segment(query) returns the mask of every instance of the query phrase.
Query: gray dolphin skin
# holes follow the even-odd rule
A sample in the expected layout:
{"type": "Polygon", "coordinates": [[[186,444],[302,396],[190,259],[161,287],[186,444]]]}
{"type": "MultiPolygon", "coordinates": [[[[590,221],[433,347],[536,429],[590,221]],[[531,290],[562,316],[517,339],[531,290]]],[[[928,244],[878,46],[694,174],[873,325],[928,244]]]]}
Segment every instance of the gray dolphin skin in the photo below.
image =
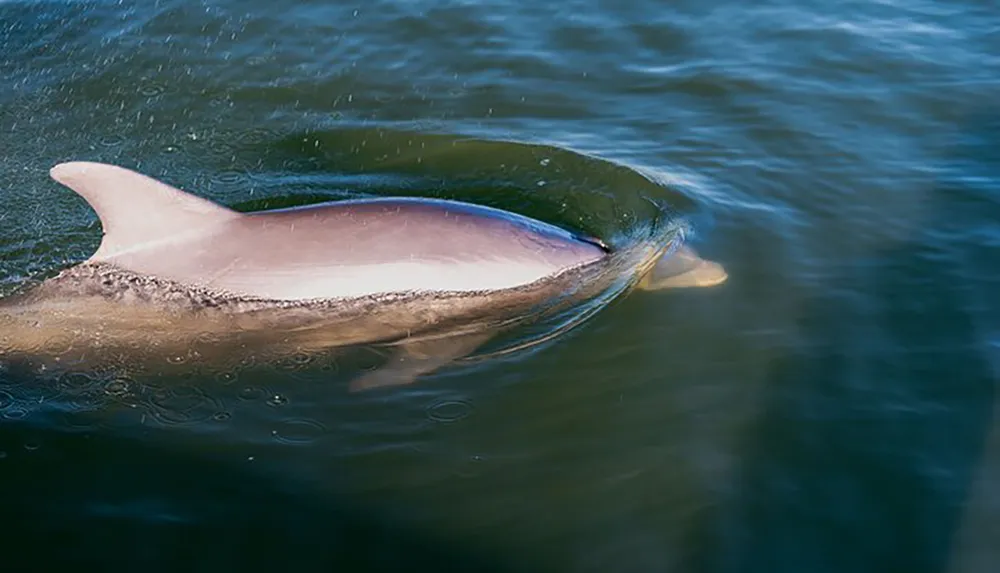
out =
{"type": "MultiPolygon", "coordinates": [[[[518,214],[456,201],[416,198],[383,198],[339,201],[289,209],[240,213],[122,167],[90,162],[69,162],[51,168],[51,177],[84,198],[100,218],[104,233],[99,249],[87,260],[0,302],[0,359],[25,358],[67,368],[113,364],[127,355],[157,356],[196,353],[199,357],[232,360],[243,351],[261,359],[372,343],[394,348],[386,365],[353,381],[352,390],[403,384],[473,352],[500,331],[531,317],[594,296],[617,279],[615,254],[600,242],[518,214]]],[[[668,251],[642,252],[634,285],[647,289],[716,285],[727,279],[721,265],[701,259],[687,247],[676,245],[668,251]]]]}

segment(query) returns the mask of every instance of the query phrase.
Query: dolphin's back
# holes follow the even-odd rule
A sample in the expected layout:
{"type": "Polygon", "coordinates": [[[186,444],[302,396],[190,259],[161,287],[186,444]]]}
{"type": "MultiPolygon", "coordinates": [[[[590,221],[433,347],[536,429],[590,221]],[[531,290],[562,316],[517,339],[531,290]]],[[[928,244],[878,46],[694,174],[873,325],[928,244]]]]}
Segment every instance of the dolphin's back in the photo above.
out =
{"type": "Polygon", "coordinates": [[[401,292],[483,292],[515,289],[604,259],[608,254],[598,243],[536,220],[495,209],[452,201],[404,198],[345,201],[291,209],[240,214],[123,168],[93,163],[71,163],[53,167],[53,177],[82,195],[96,211],[106,232],[101,247],[90,261],[108,263],[130,271],[240,295],[279,300],[331,299],[401,292]]]}

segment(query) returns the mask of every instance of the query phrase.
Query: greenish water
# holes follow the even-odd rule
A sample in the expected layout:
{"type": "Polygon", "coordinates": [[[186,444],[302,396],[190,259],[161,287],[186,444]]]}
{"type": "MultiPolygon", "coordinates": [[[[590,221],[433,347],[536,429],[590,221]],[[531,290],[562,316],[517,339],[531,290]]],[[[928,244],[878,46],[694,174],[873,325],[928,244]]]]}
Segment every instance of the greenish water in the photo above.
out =
{"type": "Polygon", "coordinates": [[[368,194],[404,194],[460,198],[510,209],[616,240],[650,223],[650,198],[684,213],[699,253],[724,264],[731,278],[718,288],[629,295],[566,337],[533,352],[443,370],[414,387],[388,393],[348,395],[342,371],[276,364],[237,375],[110,383],[73,376],[53,383],[0,371],[0,510],[4,569],[384,571],[986,572],[996,570],[1000,529],[1000,431],[996,427],[1000,331],[1000,111],[1000,12],[987,1],[568,2],[543,4],[497,1],[260,2],[255,0],[122,2],[0,0],[0,291],[87,257],[100,241],[100,225],[81,200],[48,179],[47,170],[60,160],[100,160],[135,168],[219,202],[248,209],[368,194]]]}

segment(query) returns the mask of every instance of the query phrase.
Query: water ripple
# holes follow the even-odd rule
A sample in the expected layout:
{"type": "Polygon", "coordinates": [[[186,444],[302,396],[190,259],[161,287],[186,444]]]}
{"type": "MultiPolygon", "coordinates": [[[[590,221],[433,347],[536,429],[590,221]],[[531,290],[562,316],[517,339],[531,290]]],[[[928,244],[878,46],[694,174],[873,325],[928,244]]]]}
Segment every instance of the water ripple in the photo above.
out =
{"type": "Polygon", "coordinates": [[[302,445],[311,443],[324,437],[329,431],[324,424],[318,421],[309,419],[293,419],[282,422],[280,426],[271,433],[278,442],[295,445],[302,445]]]}
{"type": "Polygon", "coordinates": [[[220,401],[203,390],[195,387],[175,387],[171,388],[162,388],[154,392],[149,401],[149,410],[158,421],[166,425],[184,425],[199,424],[214,418],[224,407],[220,401]]]}
{"type": "Polygon", "coordinates": [[[466,418],[472,414],[474,409],[471,403],[467,401],[458,399],[459,400],[443,400],[430,405],[427,409],[427,415],[429,419],[435,422],[448,424],[457,422],[466,418]]]}

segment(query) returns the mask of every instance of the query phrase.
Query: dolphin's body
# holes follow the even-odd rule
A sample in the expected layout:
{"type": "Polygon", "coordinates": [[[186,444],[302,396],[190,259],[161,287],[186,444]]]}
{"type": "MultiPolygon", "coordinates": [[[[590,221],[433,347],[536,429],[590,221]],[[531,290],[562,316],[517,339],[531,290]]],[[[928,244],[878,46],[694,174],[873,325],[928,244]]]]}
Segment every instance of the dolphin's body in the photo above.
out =
{"type": "MultiPolygon", "coordinates": [[[[603,243],[520,215],[461,202],[410,198],[387,198],[341,201],[298,208],[242,214],[121,167],[74,161],[53,167],[51,177],[81,195],[98,214],[105,233],[99,248],[89,260],[0,303],[0,355],[46,357],[69,365],[128,352],[211,352],[229,356],[237,349],[306,352],[360,344],[391,344],[399,347],[387,366],[355,382],[355,388],[404,383],[471,352],[511,322],[561,301],[580,301],[609,287],[615,258],[603,243]]],[[[642,287],[701,286],[720,283],[727,277],[719,265],[702,260],[683,247],[653,270],[654,257],[641,264],[642,287]]]]}

